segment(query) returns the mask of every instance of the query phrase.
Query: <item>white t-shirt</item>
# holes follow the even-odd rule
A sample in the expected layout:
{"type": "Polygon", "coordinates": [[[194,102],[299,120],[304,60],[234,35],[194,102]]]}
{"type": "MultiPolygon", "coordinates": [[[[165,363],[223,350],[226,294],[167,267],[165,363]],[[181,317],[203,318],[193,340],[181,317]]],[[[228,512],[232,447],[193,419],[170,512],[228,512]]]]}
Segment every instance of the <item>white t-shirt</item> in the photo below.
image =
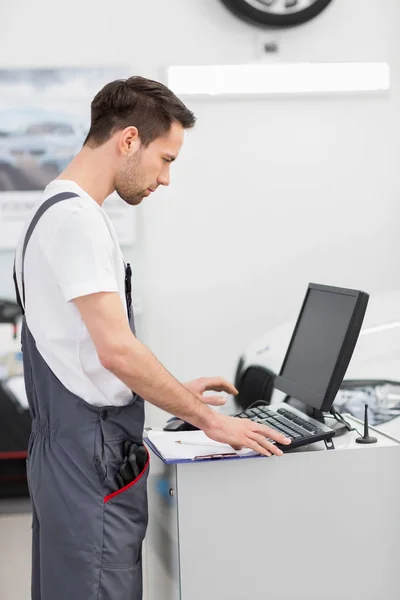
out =
{"type": "Polygon", "coordinates": [[[126,310],[125,287],[125,266],[115,230],[107,214],[88,194],[72,181],[55,180],[46,187],[43,198],[35,206],[18,245],[16,255],[16,269],[19,288],[21,293],[21,270],[23,241],[30,222],[39,207],[44,201],[61,192],[73,192],[80,196],[59,202],[46,211],[37,224],[29,242],[25,257],[25,311],[27,324],[36,342],[37,348],[46,363],[66,388],[94,406],[114,405],[121,406],[130,402],[133,393],[119,379],[101,365],[94,343],[72,299],[96,292],[118,292],[126,310]]]}

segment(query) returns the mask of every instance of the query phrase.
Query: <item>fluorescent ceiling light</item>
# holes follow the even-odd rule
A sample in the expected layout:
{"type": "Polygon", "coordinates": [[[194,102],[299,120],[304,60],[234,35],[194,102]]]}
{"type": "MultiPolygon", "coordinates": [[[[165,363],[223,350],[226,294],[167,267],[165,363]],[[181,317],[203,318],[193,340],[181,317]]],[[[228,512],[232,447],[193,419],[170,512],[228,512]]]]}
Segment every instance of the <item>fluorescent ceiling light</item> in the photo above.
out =
{"type": "Polygon", "coordinates": [[[363,92],[388,90],[390,86],[390,69],[387,63],[290,63],[282,64],[183,66],[173,66],[168,68],[168,85],[176,94],[187,95],[251,95],[328,93],[343,92],[363,92]]]}
{"type": "Polygon", "coordinates": [[[397,321],[379,326],[373,327],[366,329],[361,330],[360,335],[366,335],[375,333],[379,332],[393,329],[398,328],[400,327],[400,322],[397,321]]]}

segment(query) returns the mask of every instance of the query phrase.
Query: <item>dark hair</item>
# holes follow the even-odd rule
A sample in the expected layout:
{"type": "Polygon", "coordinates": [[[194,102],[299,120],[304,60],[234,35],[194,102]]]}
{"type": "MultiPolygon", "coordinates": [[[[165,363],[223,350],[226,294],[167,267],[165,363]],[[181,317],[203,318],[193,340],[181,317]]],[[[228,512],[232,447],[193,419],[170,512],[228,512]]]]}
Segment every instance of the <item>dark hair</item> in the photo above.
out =
{"type": "Polygon", "coordinates": [[[129,126],[137,127],[141,143],[147,147],[154,139],[168,133],[173,122],[177,121],[186,129],[192,128],[196,120],[195,116],[169,88],[158,82],[138,76],[134,76],[124,80],[115,80],[105,85],[94,98],[91,104],[91,127],[83,145],[87,143],[96,147],[101,145],[105,142],[117,131],[129,126]]]}

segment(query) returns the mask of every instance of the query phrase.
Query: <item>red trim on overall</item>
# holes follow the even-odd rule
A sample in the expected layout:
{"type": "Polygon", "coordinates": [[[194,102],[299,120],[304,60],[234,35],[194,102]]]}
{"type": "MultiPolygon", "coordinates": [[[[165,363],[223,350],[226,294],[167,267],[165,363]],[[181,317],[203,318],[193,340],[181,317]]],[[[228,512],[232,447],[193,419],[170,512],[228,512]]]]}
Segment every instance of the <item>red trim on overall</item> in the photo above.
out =
{"type": "Polygon", "coordinates": [[[148,457],[145,465],[142,471],[133,481],[126,485],[122,488],[104,497],[104,503],[106,503],[113,498],[117,496],[136,484],[142,477],[145,473],[148,467],[150,460],[150,455],[147,449],[146,447],[146,449],[148,457]]]}
{"type": "Polygon", "coordinates": [[[6,451],[4,452],[0,452],[0,460],[19,459],[26,459],[27,457],[27,451],[6,451]]]}

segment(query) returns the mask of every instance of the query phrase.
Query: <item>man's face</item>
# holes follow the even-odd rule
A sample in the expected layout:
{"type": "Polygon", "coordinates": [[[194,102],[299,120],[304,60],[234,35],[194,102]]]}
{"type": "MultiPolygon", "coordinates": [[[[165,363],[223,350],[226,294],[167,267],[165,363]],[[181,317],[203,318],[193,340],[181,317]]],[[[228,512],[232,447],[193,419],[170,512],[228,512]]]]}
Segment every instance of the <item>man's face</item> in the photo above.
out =
{"type": "Polygon", "coordinates": [[[174,122],[171,126],[170,131],[164,136],[157,138],[146,147],[141,146],[134,154],[127,154],[122,161],[121,167],[116,177],[116,191],[123,200],[131,205],[139,205],[144,197],[148,196],[157,189],[159,185],[170,185],[170,165],[178,156],[184,140],[184,129],[180,123],[174,122]]]}

